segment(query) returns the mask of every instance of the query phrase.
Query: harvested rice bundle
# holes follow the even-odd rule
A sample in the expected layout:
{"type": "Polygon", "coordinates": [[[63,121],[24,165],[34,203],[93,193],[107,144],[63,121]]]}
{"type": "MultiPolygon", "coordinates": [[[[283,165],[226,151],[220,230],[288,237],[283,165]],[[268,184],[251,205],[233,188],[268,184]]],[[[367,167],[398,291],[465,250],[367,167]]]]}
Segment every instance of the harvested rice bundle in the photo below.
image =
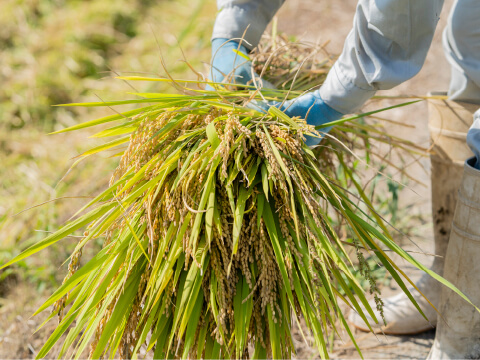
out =
{"type": "MultiPolygon", "coordinates": [[[[59,357],[78,357],[88,350],[90,358],[109,357],[137,358],[141,347],[154,352],[154,358],[288,358],[295,352],[290,328],[303,317],[323,359],[328,357],[327,342],[330,333],[343,327],[356,345],[339,303],[344,302],[364,317],[368,314],[378,321],[352,271],[353,267],[332,219],[332,213],[342,219],[352,233],[361,273],[369,280],[380,312],[383,305],[363,252],[372,251],[418,308],[399,274],[403,274],[383,249],[388,249],[450,286],[447,282],[421,265],[392,240],[383,221],[375,212],[345,159],[347,147],[318,147],[318,157],[304,143],[304,136],[321,136],[321,130],[308,125],[302,119],[290,118],[274,107],[266,115],[241,105],[259,97],[257,92],[224,91],[215,92],[199,91],[200,95],[141,94],[144,99],[83,104],[87,106],[107,106],[148,103],[147,106],[80,124],[62,131],[75,130],[116,121],[121,123],[95,134],[100,138],[115,136],[114,140],[85,152],[84,156],[126,145],[119,153],[121,159],[108,188],[78,212],[88,211],[4,265],[8,265],[27,257],[83,228],[88,227],[71,257],[68,275],[63,284],[36,313],[55,305],[50,319],[59,314],[59,325],[36,357],[45,357],[63,334],[67,332],[59,357]],[[79,267],[82,249],[94,238],[104,238],[103,250],[79,267]],[[363,198],[361,203],[335,176],[339,166],[363,198]]],[[[359,124],[356,133],[363,133],[365,125],[359,124]]],[[[359,117],[335,121],[339,125],[359,117]]],[[[351,123],[352,134],[357,125],[351,123]]]]}
{"type": "Polygon", "coordinates": [[[333,64],[334,57],[329,54],[321,44],[303,43],[290,40],[285,34],[271,35],[266,34],[262,39],[259,45],[251,54],[254,70],[263,78],[279,89],[285,90],[306,91],[323,83],[330,68],[333,64]]]}

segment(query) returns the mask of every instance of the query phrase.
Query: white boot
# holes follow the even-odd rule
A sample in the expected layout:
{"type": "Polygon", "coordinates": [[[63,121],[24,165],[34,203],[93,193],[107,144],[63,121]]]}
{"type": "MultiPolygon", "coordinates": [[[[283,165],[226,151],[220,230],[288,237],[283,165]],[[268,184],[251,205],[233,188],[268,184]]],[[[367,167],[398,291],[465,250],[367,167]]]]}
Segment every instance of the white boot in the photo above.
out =
{"type": "MultiPolygon", "coordinates": [[[[469,128],[472,123],[473,114],[479,106],[466,103],[443,100],[430,100],[429,105],[429,123],[433,153],[431,157],[432,210],[435,246],[435,254],[439,256],[435,258],[431,270],[441,275],[443,272],[444,260],[450,235],[452,221],[457,199],[457,191],[461,184],[464,161],[473,155],[466,143],[466,136],[469,128]]],[[[384,299],[384,314],[387,325],[377,324],[367,315],[369,322],[375,332],[396,335],[416,334],[432,329],[437,324],[437,314],[427,301],[413,287],[409,290],[429,320],[425,320],[403,292],[395,296],[384,299]]],[[[440,284],[428,275],[424,274],[416,285],[436,308],[438,304],[441,292],[440,284]]],[[[349,319],[353,326],[364,331],[369,331],[367,326],[357,313],[351,312],[349,319]]],[[[377,308],[373,300],[370,305],[373,309],[377,308]]],[[[446,95],[446,93],[433,93],[432,95],[446,95]]]]}
{"type": "MultiPolygon", "coordinates": [[[[465,163],[463,181],[459,191],[459,196],[454,218],[450,240],[445,260],[444,277],[455,285],[476,305],[480,307],[480,170],[474,169],[475,157],[465,163]]],[[[435,340],[429,355],[428,359],[480,359],[480,313],[472,306],[446,287],[442,287],[439,311],[445,321],[439,319],[435,340]]]]}
{"type": "MultiPolygon", "coordinates": [[[[420,333],[434,328],[436,324],[437,315],[435,311],[421,295],[411,287],[410,291],[422,310],[430,321],[425,320],[414,306],[409,298],[402,292],[394,296],[384,299],[384,305],[383,309],[384,315],[387,325],[384,325],[379,313],[375,310],[377,305],[373,302],[368,302],[376,314],[380,324],[375,324],[374,320],[365,312],[366,317],[370,325],[375,333],[383,333],[393,335],[403,335],[420,333]]],[[[438,304],[440,289],[437,285],[438,282],[427,275],[423,275],[419,282],[416,285],[432,303],[436,308],[438,304]]],[[[355,327],[363,331],[370,331],[365,323],[357,313],[352,311],[349,317],[350,323],[355,327]]]]}

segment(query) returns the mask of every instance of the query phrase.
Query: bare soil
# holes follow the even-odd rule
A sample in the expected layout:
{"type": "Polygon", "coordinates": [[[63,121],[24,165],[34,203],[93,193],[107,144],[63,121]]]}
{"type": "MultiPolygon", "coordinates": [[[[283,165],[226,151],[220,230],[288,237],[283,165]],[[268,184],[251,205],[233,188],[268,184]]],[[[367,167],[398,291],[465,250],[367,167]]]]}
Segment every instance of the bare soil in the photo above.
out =
{"type": "Polygon", "coordinates": [[[33,359],[55,328],[57,324],[54,320],[36,333],[37,329],[48,316],[48,312],[45,312],[35,317],[30,317],[48,296],[46,293],[40,294],[25,283],[19,282],[13,280],[4,286],[9,286],[9,295],[5,298],[1,299],[0,308],[0,359],[33,359]]]}

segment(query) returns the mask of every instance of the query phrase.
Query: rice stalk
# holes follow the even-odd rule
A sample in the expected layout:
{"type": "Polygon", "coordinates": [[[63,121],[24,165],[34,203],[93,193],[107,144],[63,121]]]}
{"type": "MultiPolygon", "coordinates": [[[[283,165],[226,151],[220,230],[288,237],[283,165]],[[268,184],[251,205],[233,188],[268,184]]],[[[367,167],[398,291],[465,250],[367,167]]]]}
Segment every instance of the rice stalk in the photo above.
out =
{"type": "MultiPolygon", "coordinates": [[[[40,312],[53,305],[51,319],[58,315],[59,325],[36,356],[44,358],[65,333],[63,346],[58,356],[80,358],[87,350],[90,358],[111,357],[138,358],[141,346],[156,358],[290,358],[295,352],[291,328],[303,318],[322,359],[328,357],[329,335],[344,330],[361,353],[343,315],[342,302],[365,318],[367,314],[380,322],[366,300],[368,291],[373,294],[380,314],[383,304],[364,253],[374,254],[425,317],[400,275],[413,284],[386,253],[392,251],[464,296],[449,283],[420,264],[392,240],[387,223],[376,213],[354,171],[355,154],[349,147],[360,142],[368,155],[371,139],[398,144],[413,153],[420,150],[386,134],[353,116],[337,122],[337,129],[327,136],[299,118],[290,118],[274,107],[266,115],[244,106],[251,100],[274,99],[275,95],[252,90],[236,91],[227,86],[214,92],[183,87],[184,91],[198,95],[142,94],[141,99],[82,104],[86,106],[147,105],[136,109],[79,124],[59,132],[82,129],[102,124],[115,123],[93,136],[113,139],[84,153],[80,158],[112,149],[121,157],[108,188],[77,212],[77,217],[3,266],[7,266],[39,251],[86,227],[71,258],[68,274],[64,282],[36,312],[40,312]],[[342,232],[345,226],[352,235],[361,274],[370,282],[370,289],[365,292],[356,279],[352,262],[348,257],[342,232]],[[81,267],[78,262],[84,248],[92,239],[104,238],[103,249],[81,267]],[[327,137],[314,151],[304,144],[305,136],[327,137]]],[[[296,92],[294,75],[289,83],[292,89],[276,91],[279,95],[290,96],[296,92]]]]}

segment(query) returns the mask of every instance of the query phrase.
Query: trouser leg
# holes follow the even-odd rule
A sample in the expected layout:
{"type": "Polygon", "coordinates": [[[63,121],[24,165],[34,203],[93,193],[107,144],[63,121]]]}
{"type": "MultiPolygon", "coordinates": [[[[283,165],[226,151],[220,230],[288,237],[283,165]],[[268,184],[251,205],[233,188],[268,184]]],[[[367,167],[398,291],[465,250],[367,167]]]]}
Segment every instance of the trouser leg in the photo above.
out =
{"type": "MultiPolygon", "coordinates": [[[[475,159],[473,158],[465,163],[464,175],[461,185],[445,262],[444,277],[452,283],[469,298],[472,303],[478,306],[480,305],[480,216],[480,171],[474,168],[475,159]]],[[[442,319],[438,322],[435,340],[428,358],[429,360],[444,359],[480,359],[480,313],[472,306],[448,288],[443,286],[442,290],[439,309],[442,319]]]]}

